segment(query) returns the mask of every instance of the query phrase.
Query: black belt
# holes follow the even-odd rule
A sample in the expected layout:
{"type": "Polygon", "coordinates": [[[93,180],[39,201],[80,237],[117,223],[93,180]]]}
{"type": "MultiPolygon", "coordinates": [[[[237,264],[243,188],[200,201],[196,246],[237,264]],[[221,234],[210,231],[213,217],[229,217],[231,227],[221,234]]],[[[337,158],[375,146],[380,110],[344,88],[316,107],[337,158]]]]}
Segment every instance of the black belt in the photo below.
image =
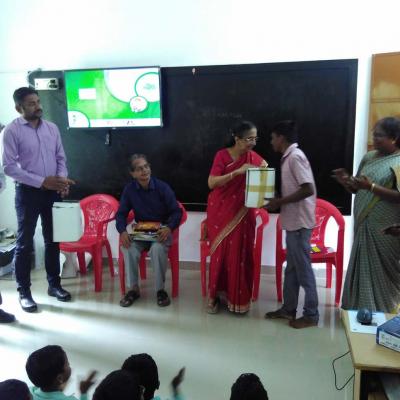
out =
{"type": "Polygon", "coordinates": [[[21,188],[29,190],[38,191],[46,191],[49,189],[42,188],[38,188],[28,185],[19,182],[15,182],[15,187],[17,188],[21,188]]]}

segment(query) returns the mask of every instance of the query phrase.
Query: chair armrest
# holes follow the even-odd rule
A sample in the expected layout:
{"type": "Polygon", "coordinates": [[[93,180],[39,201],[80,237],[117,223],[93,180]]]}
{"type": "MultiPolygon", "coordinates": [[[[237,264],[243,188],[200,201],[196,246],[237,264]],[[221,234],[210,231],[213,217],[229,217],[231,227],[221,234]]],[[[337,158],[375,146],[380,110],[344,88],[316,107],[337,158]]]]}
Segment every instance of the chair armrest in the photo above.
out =
{"type": "Polygon", "coordinates": [[[102,238],[103,234],[103,229],[104,225],[106,225],[110,222],[114,220],[115,220],[115,215],[114,217],[104,220],[99,221],[97,228],[97,239],[102,238]]]}
{"type": "Polygon", "coordinates": [[[103,223],[108,223],[116,219],[115,215],[114,217],[110,218],[106,220],[100,221],[100,223],[105,224],[103,223]]]}

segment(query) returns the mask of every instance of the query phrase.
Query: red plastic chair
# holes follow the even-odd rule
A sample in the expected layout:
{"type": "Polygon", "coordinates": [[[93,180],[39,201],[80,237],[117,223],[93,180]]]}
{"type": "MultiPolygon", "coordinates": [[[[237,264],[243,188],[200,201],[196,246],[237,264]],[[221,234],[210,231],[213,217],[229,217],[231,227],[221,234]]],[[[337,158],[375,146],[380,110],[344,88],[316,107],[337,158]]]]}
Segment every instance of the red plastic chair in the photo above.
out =
{"type": "MultiPolygon", "coordinates": [[[[257,222],[260,221],[256,229],[255,241],[253,250],[254,260],[254,269],[253,290],[252,297],[253,301],[257,300],[259,292],[261,265],[262,246],[263,238],[263,232],[265,227],[269,221],[269,213],[264,209],[257,209],[255,212],[257,222]]],[[[210,243],[206,236],[206,225],[207,221],[206,219],[202,221],[201,226],[200,253],[201,280],[202,296],[206,297],[206,266],[207,258],[210,253],[210,243]]]]}
{"type": "Polygon", "coordinates": [[[60,243],[60,250],[64,252],[76,252],[78,259],[80,271],[83,275],[87,273],[84,254],[85,252],[89,252],[92,256],[95,281],[95,291],[98,292],[102,290],[102,250],[103,246],[106,248],[111,276],[114,277],[114,272],[113,263],[110,245],[107,236],[107,226],[109,222],[115,219],[115,215],[119,206],[119,202],[112,196],[105,194],[97,194],[86,197],[80,201],[80,206],[83,212],[84,218],[84,233],[80,240],[76,242],[64,242],[60,243]]]}
{"type": "MultiPolygon", "coordinates": [[[[187,213],[183,205],[179,201],[178,204],[182,211],[182,215],[179,227],[175,229],[172,233],[173,238],[171,246],[168,253],[168,257],[170,261],[171,266],[172,286],[172,297],[177,297],[179,292],[179,228],[183,224],[187,221],[187,213]]],[[[123,255],[121,250],[119,250],[119,257],[118,261],[119,269],[120,283],[120,287],[122,295],[124,295],[126,291],[125,282],[125,268],[123,255]]],[[[140,270],[140,275],[141,279],[147,279],[146,268],[146,263],[147,251],[143,251],[140,260],[139,264],[140,270]]],[[[128,216],[127,223],[132,222],[134,218],[134,214],[131,210],[128,216]]],[[[121,248],[121,242],[118,247],[121,248]]]]}
{"type": "MultiPolygon", "coordinates": [[[[331,289],[332,275],[332,265],[336,266],[336,279],[335,306],[339,306],[341,295],[343,274],[344,241],[345,223],[344,218],[338,209],[330,203],[321,199],[316,199],[316,226],[313,230],[310,243],[317,246],[322,251],[318,252],[310,251],[311,263],[326,263],[326,287],[331,289]],[[337,243],[337,247],[336,251],[330,247],[325,247],[325,234],[327,223],[331,217],[335,219],[338,228],[337,243]]],[[[286,258],[286,249],[283,248],[282,241],[282,228],[279,216],[276,227],[276,285],[278,301],[282,303],[282,266],[286,258]]]]}

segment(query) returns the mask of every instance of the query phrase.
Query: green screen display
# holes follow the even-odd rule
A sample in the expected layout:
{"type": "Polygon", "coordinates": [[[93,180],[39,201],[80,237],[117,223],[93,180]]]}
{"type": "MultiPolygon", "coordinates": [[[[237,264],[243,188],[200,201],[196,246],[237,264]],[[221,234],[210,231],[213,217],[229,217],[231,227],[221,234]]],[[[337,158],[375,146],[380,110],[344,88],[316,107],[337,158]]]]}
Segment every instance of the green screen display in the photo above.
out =
{"type": "Polygon", "coordinates": [[[65,82],[69,128],[101,128],[157,126],[162,126],[160,98],[160,69],[156,67],[140,68],[108,69],[65,71],[65,82]]]}

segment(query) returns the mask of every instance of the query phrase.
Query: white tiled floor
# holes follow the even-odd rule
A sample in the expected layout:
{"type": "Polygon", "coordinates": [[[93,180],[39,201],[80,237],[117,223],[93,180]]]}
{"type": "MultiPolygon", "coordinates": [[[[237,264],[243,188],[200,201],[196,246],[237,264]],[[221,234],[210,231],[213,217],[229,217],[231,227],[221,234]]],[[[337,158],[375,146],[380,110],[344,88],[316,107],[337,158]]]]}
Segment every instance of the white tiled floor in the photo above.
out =
{"type": "MultiPolygon", "coordinates": [[[[142,296],[131,308],[121,308],[118,304],[120,298],[118,277],[112,280],[104,268],[103,289],[102,293],[94,293],[92,275],[63,281],[63,286],[73,294],[73,302],[64,304],[47,296],[43,269],[32,273],[32,293],[40,308],[37,314],[27,314],[19,308],[14,282],[1,280],[0,289],[3,296],[3,308],[16,314],[18,322],[10,325],[0,324],[0,379],[17,378],[28,381],[25,371],[25,361],[31,351],[48,344],[59,344],[66,350],[73,370],[72,379],[65,393],[76,393],[77,380],[93,368],[99,371],[99,379],[112,370],[120,367],[125,358],[134,353],[147,352],[153,356],[159,367],[161,386],[158,395],[169,396],[169,382],[181,366],[186,366],[186,377],[182,386],[183,392],[188,400],[219,400],[229,399],[231,386],[238,375],[244,372],[258,373],[266,388],[271,400],[321,400],[352,399],[352,382],[341,392],[335,390],[331,363],[334,358],[346,352],[348,348],[344,332],[341,326],[339,311],[333,305],[334,289],[324,289],[322,280],[318,282],[321,318],[318,328],[310,328],[298,331],[289,327],[286,321],[268,321],[263,318],[265,312],[277,308],[274,276],[269,274],[262,275],[260,297],[248,315],[233,315],[224,310],[217,315],[205,314],[206,301],[201,297],[199,271],[181,270],[180,294],[168,308],[159,308],[156,304],[151,270],[142,285],[142,296]]],[[[346,356],[337,363],[338,385],[344,383],[353,373],[350,356],[346,356]]],[[[170,289],[169,279],[166,288],[170,289]]]]}

